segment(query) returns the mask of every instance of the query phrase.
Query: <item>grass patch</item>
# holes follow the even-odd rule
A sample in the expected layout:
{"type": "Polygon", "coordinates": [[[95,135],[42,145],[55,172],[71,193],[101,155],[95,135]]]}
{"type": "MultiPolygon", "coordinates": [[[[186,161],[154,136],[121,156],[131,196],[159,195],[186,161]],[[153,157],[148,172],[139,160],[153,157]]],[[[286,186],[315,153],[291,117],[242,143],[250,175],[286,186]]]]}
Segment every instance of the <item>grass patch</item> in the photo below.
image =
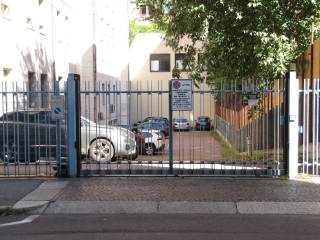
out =
{"type": "Polygon", "coordinates": [[[227,141],[225,139],[217,130],[213,130],[212,133],[213,136],[217,142],[221,145],[223,149],[222,150],[223,158],[226,159],[237,159],[237,157],[239,154],[239,152],[227,141]]]}
{"type": "Polygon", "coordinates": [[[18,215],[18,213],[14,208],[10,207],[0,207],[0,216],[7,216],[18,215]]]}
{"type": "MultiPolygon", "coordinates": [[[[254,162],[268,161],[271,162],[273,158],[273,154],[272,150],[269,150],[269,154],[268,154],[263,150],[254,150],[251,155],[247,153],[249,152],[240,152],[235,148],[233,147],[231,143],[227,140],[216,130],[215,129],[212,133],[212,134],[216,141],[219,142],[223,149],[222,153],[224,159],[236,160],[254,162]]],[[[282,156],[280,153],[280,161],[282,160],[282,156]]]]}

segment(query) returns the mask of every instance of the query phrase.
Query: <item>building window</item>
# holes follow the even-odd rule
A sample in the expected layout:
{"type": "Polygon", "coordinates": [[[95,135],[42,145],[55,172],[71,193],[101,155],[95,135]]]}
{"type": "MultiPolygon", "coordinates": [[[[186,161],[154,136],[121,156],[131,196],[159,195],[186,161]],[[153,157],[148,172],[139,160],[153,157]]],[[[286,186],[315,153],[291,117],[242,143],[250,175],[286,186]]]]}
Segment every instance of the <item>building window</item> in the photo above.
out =
{"type": "Polygon", "coordinates": [[[34,108],[32,107],[37,107],[37,92],[36,77],[35,72],[28,72],[28,97],[29,107],[34,108]]]}
{"type": "Polygon", "coordinates": [[[147,14],[147,9],[146,5],[140,5],[139,9],[140,7],[140,14],[144,16],[147,14]]]}
{"type": "Polygon", "coordinates": [[[179,54],[175,54],[175,67],[177,70],[184,71],[189,71],[191,70],[190,66],[186,65],[185,61],[186,55],[187,54],[177,53],[179,54]]]}
{"type": "Polygon", "coordinates": [[[26,20],[26,24],[27,28],[31,29],[32,31],[34,27],[33,28],[33,24],[32,19],[27,17],[26,20]]]}
{"type": "Polygon", "coordinates": [[[0,3],[0,12],[2,16],[9,19],[11,18],[11,14],[10,11],[9,6],[3,3],[0,3]]]}
{"type": "Polygon", "coordinates": [[[114,104],[110,104],[109,107],[109,112],[110,114],[115,113],[115,105],[114,104]]]}
{"type": "Polygon", "coordinates": [[[198,56],[198,64],[202,64],[203,66],[203,70],[206,71],[207,71],[207,66],[204,58],[204,54],[203,53],[199,53],[198,56]]]}
{"type": "Polygon", "coordinates": [[[103,112],[98,112],[98,120],[104,120],[104,116],[103,112]]]}
{"type": "Polygon", "coordinates": [[[10,73],[12,70],[13,69],[7,68],[3,68],[3,75],[4,77],[8,77],[10,73]]]}
{"type": "Polygon", "coordinates": [[[102,83],[102,105],[105,106],[106,104],[106,90],[105,85],[106,84],[102,83]]]}
{"type": "Polygon", "coordinates": [[[40,75],[41,81],[41,99],[41,107],[44,108],[48,108],[49,106],[49,85],[48,81],[47,74],[42,74],[40,75]]]}
{"type": "Polygon", "coordinates": [[[170,54],[151,54],[150,57],[150,71],[153,72],[170,72],[170,54]]]}
{"type": "Polygon", "coordinates": [[[116,90],[116,86],[114,84],[113,87],[113,104],[117,103],[116,102],[116,92],[115,94],[116,90]]]}
{"type": "Polygon", "coordinates": [[[43,25],[39,25],[39,33],[42,35],[46,35],[44,26],[43,25]]]}

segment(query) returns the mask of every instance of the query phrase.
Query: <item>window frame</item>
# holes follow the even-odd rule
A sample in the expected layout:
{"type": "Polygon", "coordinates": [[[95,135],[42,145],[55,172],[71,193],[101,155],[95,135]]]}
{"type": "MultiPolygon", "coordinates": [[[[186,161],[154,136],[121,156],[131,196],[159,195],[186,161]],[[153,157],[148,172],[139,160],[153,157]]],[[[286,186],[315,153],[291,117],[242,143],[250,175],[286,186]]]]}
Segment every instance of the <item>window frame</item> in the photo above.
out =
{"type": "Polygon", "coordinates": [[[184,53],[175,53],[175,69],[176,69],[182,72],[191,72],[191,67],[187,65],[184,65],[185,58],[186,54],[184,53]],[[180,61],[182,60],[182,66],[181,70],[180,68],[177,68],[177,60],[181,60],[180,61]],[[180,59],[177,59],[177,56],[184,56],[180,59]]]}
{"type": "Polygon", "coordinates": [[[171,58],[170,53],[151,53],[149,57],[149,67],[150,72],[156,72],[154,73],[161,72],[171,72],[171,58]],[[159,69],[158,71],[154,70],[152,70],[152,61],[156,61],[158,60],[159,62],[159,69]],[[161,64],[161,57],[167,57],[168,63],[168,69],[164,67],[163,68],[164,64],[161,64]],[[153,58],[155,59],[152,59],[153,58]]]}

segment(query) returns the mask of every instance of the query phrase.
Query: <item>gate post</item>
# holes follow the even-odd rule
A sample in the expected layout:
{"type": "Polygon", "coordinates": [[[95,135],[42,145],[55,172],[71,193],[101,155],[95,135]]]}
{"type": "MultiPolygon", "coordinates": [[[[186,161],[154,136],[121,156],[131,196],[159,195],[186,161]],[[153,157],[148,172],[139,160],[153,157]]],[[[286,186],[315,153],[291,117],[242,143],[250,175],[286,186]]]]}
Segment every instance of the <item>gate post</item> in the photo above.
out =
{"type": "Polygon", "coordinates": [[[170,80],[169,83],[169,125],[170,123],[169,130],[169,174],[173,174],[173,127],[172,123],[173,119],[172,100],[172,80],[170,80]]]}
{"type": "Polygon", "coordinates": [[[298,175],[298,149],[299,145],[298,140],[298,127],[299,105],[299,79],[297,79],[295,65],[292,65],[290,71],[290,75],[289,79],[287,92],[289,100],[289,114],[288,118],[289,122],[288,142],[288,169],[289,173],[288,174],[290,179],[295,179],[298,175]]]}
{"type": "Polygon", "coordinates": [[[80,153],[81,155],[80,148],[81,144],[80,143],[80,127],[81,129],[80,122],[80,76],[77,74],[73,74],[69,73],[67,81],[67,140],[68,162],[69,162],[68,167],[68,177],[75,177],[79,176],[80,172],[80,153]]]}
{"type": "MultiPolygon", "coordinates": [[[[65,176],[66,173],[64,171],[62,175],[62,167],[64,167],[64,165],[62,165],[61,156],[61,126],[60,119],[57,119],[56,122],[56,163],[57,175],[58,177],[65,176]]],[[[59,80],[55,80],[54,93],[55,96],[59,96],[60,94],[60,88],[59,84],[60,84],[59,80]]]]}

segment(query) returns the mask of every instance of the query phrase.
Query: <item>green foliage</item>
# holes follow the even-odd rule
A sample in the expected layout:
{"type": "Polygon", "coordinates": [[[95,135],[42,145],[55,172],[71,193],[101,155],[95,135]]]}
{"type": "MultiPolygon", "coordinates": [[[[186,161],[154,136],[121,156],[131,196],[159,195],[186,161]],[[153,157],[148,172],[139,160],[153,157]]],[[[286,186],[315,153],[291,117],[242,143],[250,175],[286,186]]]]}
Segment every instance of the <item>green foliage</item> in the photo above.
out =
{"type": "Polygon", "coordinates": [[[134,20],[130,20],[129,23],[129,44],[131,45],[135,37],[138,33],[144,33],[159,32],[163,32],[156,24],[152,23],[141,24],[138,23],[134,20]]]}
{"type": "MultiPolygon", "coordinates": [[[[315,0],[189,0],[139,0],[148,6],[151,20],[166,31],[167,43],[177,51],[183,51],[191,55],[197,50],[195,44],[200,40],[203,44],[203,58],[198,64],[195,60],[189,64],[193,66],[192,76],[197,80],[207,79],[211,81],[218,79],[272,79],[276,77],[282,77],[288,69],[290,63],[294,62],[303,54],[310,44],[312,23],[319,23],[320,9],[320,1],[315,0]],[[179,40],[185,36],[193,40],[191,44],[179,47],[179,40]],[[206,76],[200,75],[205,66],[208,72],[206,76]]],[[[315,24],[314,33],[318,34],[320,28],[319,24],[315,24]]]]}

